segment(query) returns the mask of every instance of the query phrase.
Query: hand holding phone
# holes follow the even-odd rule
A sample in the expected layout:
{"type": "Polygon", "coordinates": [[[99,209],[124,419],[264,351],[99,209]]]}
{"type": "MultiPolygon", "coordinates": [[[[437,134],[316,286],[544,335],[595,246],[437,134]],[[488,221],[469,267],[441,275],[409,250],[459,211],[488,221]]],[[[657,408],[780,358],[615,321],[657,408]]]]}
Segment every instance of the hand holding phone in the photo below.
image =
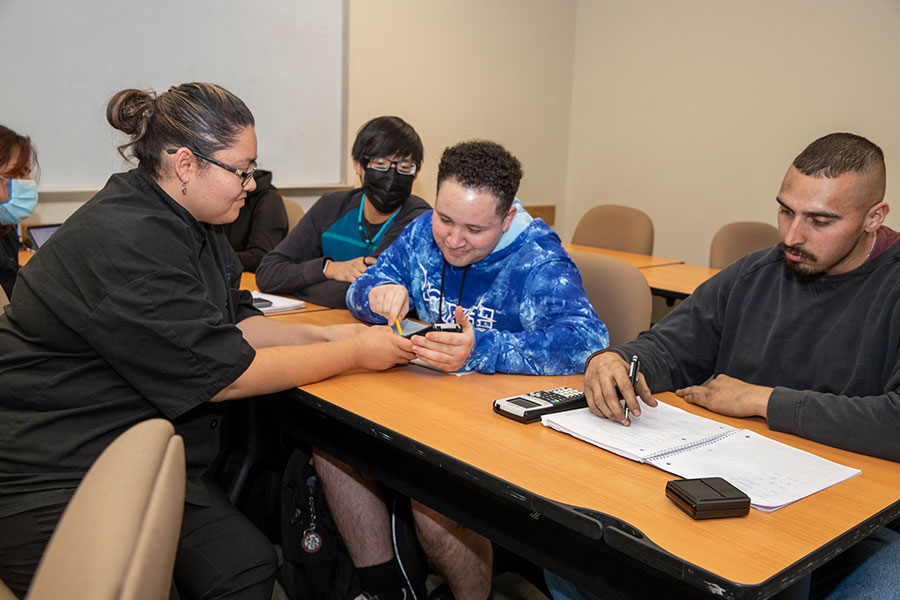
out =
{"type": "Polygon", "coordinates": [[[413,341],[413,349],[419,359],[431,367],[447,372],[453,372],[463,369],[474,346],[475,338],[474,329],[466,317],[464,312],[460,307],[456,307],[455,314],[456,323],[440,323],[432,325],[429,331],[421,332],[422,337],[416,337],[413,341]]]}

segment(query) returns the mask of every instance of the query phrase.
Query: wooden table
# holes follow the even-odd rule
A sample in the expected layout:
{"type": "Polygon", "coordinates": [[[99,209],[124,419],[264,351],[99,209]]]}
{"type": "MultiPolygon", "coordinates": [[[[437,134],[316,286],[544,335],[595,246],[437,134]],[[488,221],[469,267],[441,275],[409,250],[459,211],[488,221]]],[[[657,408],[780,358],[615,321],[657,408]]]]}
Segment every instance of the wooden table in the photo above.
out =
{"type": "Polygon", "coordinates": [[[348,310],[344,309],[333,309],[326,307],[320,307],[316,310],[308,310],[311,305],[307,303],[307,309],[303,309],[295,311],[287,311],[283,313],[271,313],[265,316],[271,319],[282,321],[325,326],[341,324],[361,323],[357,319],[352,316],[348,310]]]}
{"type": "Polygon", "coordinates": [[[664,265],[679,264],[684,262],[680,260],[613,250],[584,245],[573,244],[569,243],[562,243],[567,252],[574,250],[588,252],[593,252],[620,259],[639,269],[643,269],[649,267],[655,267],[664,265]]]}
{"type": "Polygon", "coordinates": [[[685,264],[679,260],[612,250],[568,243],[563,244],[567,251],[575,250],[580,251],[593,252],[620,259],[636,267],[643,274],[649,285],[653,294],[665,298],[669,301],[686,298],[702,283],[717,273],[718,269],[685,264]]]}
{"type": "MultiPolygon", "coordinates": [[[[266,402],[282,427],[487,536],[540,565],[589,586],[609,554],[636,561],[707,593],[725,589],[724,598],[767,598],[796,582],[838,553],[900,515],[900,464],[821,445],[795,436],[769,431],[763,420],[720,417],[667,393],[658,397],[687,411],[755,431],[845,465],[862,469],[862,474],[770,514],[754,510],[746,518],[693,521],[664,496],[665,482],[674,476],[647,465],[633,462],[537,424],[523,425],[493,413],[493,399],[560,385],[582,387],[582,375],[546,377],[501,374],[452,376],[415,366],[405,366],[378,373],[356,371],[285,393],[287,401],[266,402]]],[[[327,314],[342,319],[338,310],[319,314],[319,325],[327,314]]]]}
{"type": "Polygon", "coordinates": [[[670,299],[683,299],[692,294],[697,287],[711,277],[719,272],[719,269],[685,264],[675,264],[646,268],[640,270],[646,279],[653,294],[670,299]]]}

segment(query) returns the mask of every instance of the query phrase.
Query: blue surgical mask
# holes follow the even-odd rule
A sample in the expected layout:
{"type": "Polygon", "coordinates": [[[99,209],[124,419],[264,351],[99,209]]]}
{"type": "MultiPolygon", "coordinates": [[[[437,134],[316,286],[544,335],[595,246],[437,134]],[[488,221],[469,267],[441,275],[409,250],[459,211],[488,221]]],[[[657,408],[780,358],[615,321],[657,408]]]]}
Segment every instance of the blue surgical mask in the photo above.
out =
{"type": "Polygon", "coordinates": [[[0,202],[0,223],[7,225],[16,225],[32,214],[38,199],[38,194],[36,182],[29,179],[8,179],[9,199],[5,202],[0,202]]]}

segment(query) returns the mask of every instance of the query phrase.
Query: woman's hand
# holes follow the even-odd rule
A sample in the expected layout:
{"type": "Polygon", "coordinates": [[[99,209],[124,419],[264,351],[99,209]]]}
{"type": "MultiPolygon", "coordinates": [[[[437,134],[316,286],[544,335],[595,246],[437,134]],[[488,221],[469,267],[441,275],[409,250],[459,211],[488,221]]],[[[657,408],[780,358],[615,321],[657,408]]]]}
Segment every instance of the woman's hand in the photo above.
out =
{"type": "Polygon", "coordinates": [[[352,323],[350,324],[344,324],[327,326],[323,328],[324,341],[335,341],[352,338],[360,335],[370,328],[363,323],[352,323]]]}
{"type": "Polygon", "coordinates": [[[371,326],[355,338],[359,345],[359,356],[358,363],[360,367],[375,370],[382,370],[390,368],[397,364],[404,364],[415,358],[410,340],[404,338],[394,333],[391,328],[384,326],[371,326]]]}

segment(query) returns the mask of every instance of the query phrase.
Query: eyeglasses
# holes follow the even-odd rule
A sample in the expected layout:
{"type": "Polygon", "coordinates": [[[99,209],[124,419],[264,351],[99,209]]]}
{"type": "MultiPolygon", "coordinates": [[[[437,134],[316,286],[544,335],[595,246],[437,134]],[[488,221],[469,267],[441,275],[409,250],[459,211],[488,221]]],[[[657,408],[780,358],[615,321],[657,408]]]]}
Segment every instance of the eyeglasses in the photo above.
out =
{"type": "MultiPolygon", "coordinates": [[[[199,158],[211,163],[226,170],[235,174],[241,178],[242,186],[245,186],[249,180],[253,177],[257,169],[256,163],[252,164],[249,171],[244,171],[235,167],[226,164],[198,152],[191,150],[192,153],[199,158]]],[[[178,149],[168,149],[167,154],[175,154],[178,149]]]]}
{"type": "Polygon", "coordinates": [[[367,166],[375,170],[384,172],[394,166],[398,173],[409,175],[415,174],[417,167],[416,163],[407,160],[395,161],[382,157],[368,158],[367,166]]]}

